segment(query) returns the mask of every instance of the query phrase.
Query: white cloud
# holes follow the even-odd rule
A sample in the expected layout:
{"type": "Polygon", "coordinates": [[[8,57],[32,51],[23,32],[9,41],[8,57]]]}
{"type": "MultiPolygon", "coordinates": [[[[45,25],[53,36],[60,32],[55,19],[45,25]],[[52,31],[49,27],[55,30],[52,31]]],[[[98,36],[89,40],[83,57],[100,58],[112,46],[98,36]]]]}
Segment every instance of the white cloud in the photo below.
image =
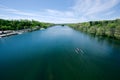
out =
{"type": "Polygon", "coordinates": [[[61,16],[70,17],[74,17],[74,13],[71,11],[66,11],[64,12],[56,10],[48,9],[47,8],[46,12],[53,16],[61,16]]]}
{"type": "Polygon", "coordinates": [[[113,11],[105,13],[106,17],[107,16],[111,15],[115,13],[114,9],[113,11]]]}
{"type": "Polygon", "coordinates": [[[84,16],[88,16],[103,12],[108,10],[117,5],[120,1],[118,0],[77,0],[75,6],[73,6],[73,9],[76,13],[81,14],[84,16]]]}
{"type": "Polygon", "coordinates": [[[30,13],[21,11],[19,10],[14,9],[6,7],[7,6],[0,5],[0,10],[4,11],[15,14],[28,16],[35,16],[35,14],[30,13]]]}
{"type": "Polygon", "coordinates": [[[46,22],[61,23],[67,23],[72,22],[72,23],[76,22],[80,22],[92,20],[96,20],[101,19],[99,15],[102,13],[103,14],[106,16],[109,16],[115,13],[116,11],[111,8],[115,7],[115,6],[120,3],[120,0],[74,0],[75,2],[74,6],[71,6],[71,10],[66,11],[62,11],[50,9],[47,9],[43,11],[37,12],[33,11],[35,12],[27,12],[14,9],[6,7],[7,6],[0,5],[0,10],[7,12],[8,13],[14,14],[18,15],[14,17],[15,16],[9,17],[11,16],[6,16],[14,19],[15,18],[20,19],[18,18],[22,19],[20,18],[25,19],[25,18],[29,19],[33,19],[46,22]]]}

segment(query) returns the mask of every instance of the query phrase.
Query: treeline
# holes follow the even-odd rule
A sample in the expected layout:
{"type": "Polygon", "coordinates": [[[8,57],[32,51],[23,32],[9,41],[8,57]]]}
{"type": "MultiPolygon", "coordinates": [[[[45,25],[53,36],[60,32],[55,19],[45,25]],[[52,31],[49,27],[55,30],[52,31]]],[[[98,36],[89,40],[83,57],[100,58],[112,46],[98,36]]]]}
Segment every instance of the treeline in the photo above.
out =
{"type": "Polygon", "coordinates": [[[17,30],[26,29],[39,28],[46,28],[51,26],[54,24],[49,23],[45,23],[33,20],[29,21],[31,20],[10,20],[0,19],[0,30],[17,30]]]}
{"type": "Polygon", "coordinates": [[[105,36],[115,38],[120,39],[120,19],[115,19],[117,20],[111,20],[97,21],[93,21],[81,23],[75,24],[69,24],[69,26],[77,30],[79,30],[83,32],[89,33],[100,36],[105,36]]]}

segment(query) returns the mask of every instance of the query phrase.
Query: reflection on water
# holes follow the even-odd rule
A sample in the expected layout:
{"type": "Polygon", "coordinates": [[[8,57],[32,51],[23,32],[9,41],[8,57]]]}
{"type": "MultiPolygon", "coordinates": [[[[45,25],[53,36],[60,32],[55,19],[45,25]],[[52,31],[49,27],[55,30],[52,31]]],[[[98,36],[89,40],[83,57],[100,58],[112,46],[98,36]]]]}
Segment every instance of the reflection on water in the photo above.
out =
{"type": "Polygon", "coordinates": [[[120,41],[116,40],[112,40],[107,38],[99,37],[94,37],[87,34],[84,34],[80,32],[74,30],[66,26],[63,27],[59,26],[55,26],[41,31],[37,31],[20,35],[13,36],[0,39],[0,80],[120,80],[120,75],[119,77],[120,69],[120,41]]]}

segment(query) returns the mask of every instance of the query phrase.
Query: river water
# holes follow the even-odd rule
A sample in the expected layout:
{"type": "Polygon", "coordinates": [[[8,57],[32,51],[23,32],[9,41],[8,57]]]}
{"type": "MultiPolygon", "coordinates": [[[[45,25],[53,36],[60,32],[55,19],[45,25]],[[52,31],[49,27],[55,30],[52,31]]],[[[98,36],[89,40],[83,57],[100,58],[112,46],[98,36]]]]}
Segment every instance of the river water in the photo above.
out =
{"type": "Polygon", "coordinates": [[[67,26],[61,27],[63,26],[54,26],[44,30],[36,31],[19,35],[12,36],[3,38],[0,39],[0,80],[120,80],[120,42],[119,40],[115,40],[99,37],[95,37],[76,31],[72,29],[67,26]]]}

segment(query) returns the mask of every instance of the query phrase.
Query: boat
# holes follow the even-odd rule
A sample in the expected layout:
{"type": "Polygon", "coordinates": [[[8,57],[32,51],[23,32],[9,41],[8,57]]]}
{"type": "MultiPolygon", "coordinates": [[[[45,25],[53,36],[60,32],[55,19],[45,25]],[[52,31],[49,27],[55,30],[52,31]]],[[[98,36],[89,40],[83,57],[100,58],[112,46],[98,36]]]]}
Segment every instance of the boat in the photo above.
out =
{"type": "Polygon", "coordinates": [[[78,48],[76,48],[75,51],[77,53],[81,52],[79,53],[84,54],[84,51],[82,49],[78,48]]]}
{"type": "Polygon", "coordinates": [[[75,51],[78,55],[80,53],[75,49],[75,51]]]}
{"type": "Polygon", "coordinates": [[[18,32],[17,34],[22,34],[22,32],[18,32]]]}
{"type": "Polygon", "coordinates": [[[44,30],[46,28],[40,28],[40,30],[44,30]]]}
{"type": "Polygon", "coordinates": [[[81,50],[79,48],[75,48],[79,51],[81,50]]]}

